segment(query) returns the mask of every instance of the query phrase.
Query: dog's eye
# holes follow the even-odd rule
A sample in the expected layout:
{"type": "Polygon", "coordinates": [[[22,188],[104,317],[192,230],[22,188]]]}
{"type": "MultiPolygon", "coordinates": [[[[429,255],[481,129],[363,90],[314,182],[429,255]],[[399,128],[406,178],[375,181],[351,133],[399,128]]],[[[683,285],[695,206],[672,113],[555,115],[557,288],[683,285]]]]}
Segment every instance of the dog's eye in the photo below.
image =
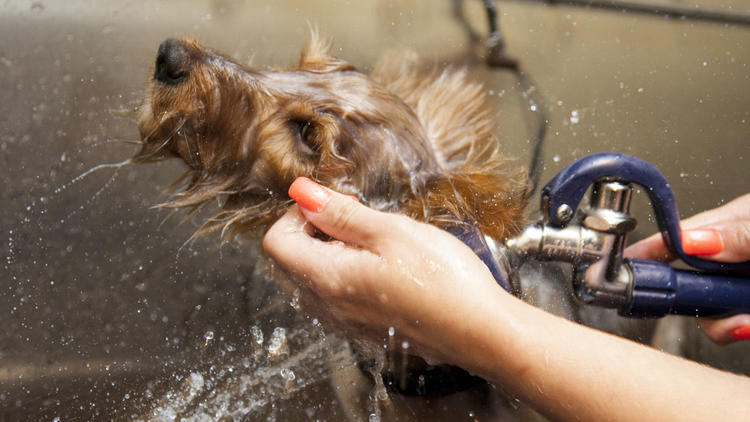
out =
{"type": "Polygon", "coordinates": [[[314,138],[315,132],[313,124],[311,122],[303,121],[298,121],[300,122],[295,122],[297,127],[297,135],[300,142],[299,142],[304,152],[311,155],[315,155],[319,154],[319,146],[316,142],[314,138]]]}

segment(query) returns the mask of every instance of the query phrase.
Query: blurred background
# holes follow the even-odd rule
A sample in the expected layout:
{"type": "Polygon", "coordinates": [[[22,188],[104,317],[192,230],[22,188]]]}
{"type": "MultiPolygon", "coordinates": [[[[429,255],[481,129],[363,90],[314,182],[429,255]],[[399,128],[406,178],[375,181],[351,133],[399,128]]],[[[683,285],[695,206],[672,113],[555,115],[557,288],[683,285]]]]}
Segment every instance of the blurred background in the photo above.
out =
{"type": "MultiPolygon", "coordinates": [[[[297,312],[267,279],[253,242],[219,245],[218,236],[187,242],[201,221],[173,217],[153,206],[167,200],[168,185],[182,172],[179,162],[101,169],[83,178],[76,178],[98,164],[121,162],[133,154],[138,137],[134,115],[127,113],[140,103],[161,40],[185,35],[255,66],[293,66],[313,24],[333,39],[334,53],[366,72],[388,49],[415,48],[425,60],[441,67],[465,55],[473,47],[466,30],[453,14],[460,2],[467,24],[482,37],[488,33],[485,12],[480,0],[236,1],[4,1],[0,6],[0,170],[2,283],[0,287],[0,420],[180,419],[297,420],[353,420],[373,412],[367,398],[342,397],[337,342],[325,336],[315,321],[297,312]]],[[[671,182],[683,217],[721,204],[748,191],[750,148],[750,5],[743,1],[641,0],[648,6],[715,12],[740,19],[721,22],[571,5],[564,1],[499,1],[499,19],[509,54],[534,81],[540,109],[534,111],[513,73],[476,64],[471,73],[483,82],[498,110],[499,136],[507,155],[528,164],[541,108],[548,119],[542,184],[573,159],[595,152],[614,151],[634,155],[655,164],[671,182]]],[[[750,373],[747,344],[718,348],[699,337],[693,320],[678,318],[677,353],[732,371],[750,373]]],[[[474,420],[499,408],[520,412],[512,403],[435,406],[424,420],[474,420]]],[[[656,231],[645,195],[637,195],[633,209],[640,223],[636,239],[656,231]]],[[[419,418],[407,411],[404,421],[419,418]]]]}

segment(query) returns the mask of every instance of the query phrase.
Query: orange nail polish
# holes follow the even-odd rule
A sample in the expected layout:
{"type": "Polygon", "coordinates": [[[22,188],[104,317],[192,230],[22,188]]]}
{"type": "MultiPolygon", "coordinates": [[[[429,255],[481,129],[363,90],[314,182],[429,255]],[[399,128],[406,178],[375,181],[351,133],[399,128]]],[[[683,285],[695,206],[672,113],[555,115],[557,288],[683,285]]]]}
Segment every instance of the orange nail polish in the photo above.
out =
{"type": "Polygon", "coordinates": [[[310,211],[317,212],[321,211],[328,202],[330,200],[331,194],[320,185],[306,177],[299,177],[293,182],[288,191],[289,196],[297,202],[302,207],[310,211]]]}
{"type": "Polygon", "coordinates": [[[732,333],[732,337],[736,340],[750,340],[750,324],[746,325],[740,326],[732,330],[731,335],[732,333]]]}
{"type": "Polygon", "coordinates": [[[682,246],[685,253],[689,255],[711,255],[719,253],[723,250],[723,244],[720,232],[714,229],[699,228],[701,229],[694,229],[684,230],[682,233],[682,246]]]}

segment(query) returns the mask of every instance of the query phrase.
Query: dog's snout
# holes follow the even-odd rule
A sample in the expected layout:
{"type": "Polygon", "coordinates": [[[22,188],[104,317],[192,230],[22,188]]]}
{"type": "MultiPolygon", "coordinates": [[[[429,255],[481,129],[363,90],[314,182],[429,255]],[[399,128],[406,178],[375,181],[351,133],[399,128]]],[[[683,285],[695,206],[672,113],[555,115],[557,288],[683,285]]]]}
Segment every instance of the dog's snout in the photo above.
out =
{"type": "Polygon", "coordinates": [[[154,79],[166,84],[172,85],[177,84],[183,80],[189,74],[190,55],[184,43],[179,40],[170,38],[161,43],[158,50],[155,68],[154,79]]]}

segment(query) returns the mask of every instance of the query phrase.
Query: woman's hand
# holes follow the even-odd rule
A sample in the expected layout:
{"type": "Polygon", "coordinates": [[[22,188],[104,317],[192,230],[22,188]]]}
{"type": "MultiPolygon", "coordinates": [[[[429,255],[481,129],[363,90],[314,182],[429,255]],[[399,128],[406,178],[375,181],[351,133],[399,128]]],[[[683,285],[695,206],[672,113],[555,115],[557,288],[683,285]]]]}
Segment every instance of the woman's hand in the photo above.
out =
{"type": "MultiPolygon", "coordinates": [[[[681,222],[683,250],[689,255],[698,255],[703,258],[723,262],[742,262],[750,260],[750,194],[746,194],[720,207],[696,215],[681,222]]],[[[726,344],[739,340],[750,340],[750,315],[743,314],[723,319],[715,319],[705,318],[699,319],[700,326],[709,338],[718,344],[726,344]]],[[[660,233],[632,245],[625,250],[626,256],[671,262],[675,257],[667,250],[660,233]]]]}
{"type": "Polygon", "coordinates": [[[506,294],[495,282],[489,270],[470,249],[447,232],[402,216],[375,211],[346,196],[324,188],[307,179],[297,179],[290,189],[290,194],[297,202],[266,234],[263,245],[269,256],[291,276],[281,285],[290,292],[300,288],[303,305],[307,310],[344,328],[348,334],[383,341],[392,326],[401,345],[403,340],[419,354],[456,365],[454,346],[459,340],[461,328],[458,321],[476,307],[489,306],[489,298],[506,294]],[[336,240],[322,240],[315,234],[317,229],[336,240]]]}
{"type": "Polygon", "coordinates": [[[347,197],[321,187],[308,179],[297,180],[290,189],[290,196],[298,202],[269,230],[264,239],[264,249],[289,276],[282,284],[290,292],[300,289],[300,298],[312,297],[313,312],[329,319],[356,335],[378,340],[386,337],[393,326],[400,343],[404,340],[416,354],[454,364],[502,385],[504,390],[528,402],[553,420],[582,421],[744,420],[750,410],[747,398],[750,382],[745,378],[701,366],[632,342],[584,327],[535,308],[506,293],[495,281],[489,271],[467,246],[440,229],[399,216],[374,211],[347,197]],[[316,236],[316,229],[338,240],[325,241],[316,236]]]}

